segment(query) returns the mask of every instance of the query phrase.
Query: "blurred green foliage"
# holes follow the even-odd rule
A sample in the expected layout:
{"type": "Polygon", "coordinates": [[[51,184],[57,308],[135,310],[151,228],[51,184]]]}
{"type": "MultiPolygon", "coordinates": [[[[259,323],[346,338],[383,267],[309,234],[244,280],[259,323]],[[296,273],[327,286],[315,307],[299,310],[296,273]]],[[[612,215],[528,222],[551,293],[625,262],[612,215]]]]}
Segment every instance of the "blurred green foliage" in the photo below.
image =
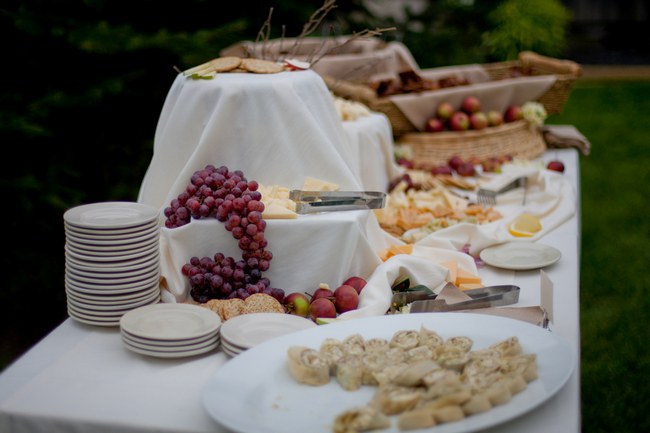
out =
{"type": "Polygon", "coordinates": [[[483,43],[487,47],[490,57],[501,59],[516,59],[519,52],[526,50],[530,50],[553,57],[558,57],[563,55],[566,48],[566,34],[572,17],[570,13],[559,0],[530,1],[526,0],[505,0],[495,9],[488,14],[490,29],[483,34],[483,43]]]}

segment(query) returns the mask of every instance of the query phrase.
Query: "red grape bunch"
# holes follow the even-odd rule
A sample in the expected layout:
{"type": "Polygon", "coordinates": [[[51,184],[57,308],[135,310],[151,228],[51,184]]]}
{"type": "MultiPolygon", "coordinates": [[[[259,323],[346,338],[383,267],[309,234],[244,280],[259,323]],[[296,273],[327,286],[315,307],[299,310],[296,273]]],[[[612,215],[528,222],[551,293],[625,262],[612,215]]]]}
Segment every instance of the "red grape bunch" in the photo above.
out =
{"type": "Polygon", "coordinates": [[[191,289],[190,294],[195,301],[205,303],[210,299],[245,298],[254,293],[265,293],[273,296],[281,302],[284,298],[284,290],[270,286],[270,281],[261,274],[269,269],[273,254],[266,249],[267,241],[264,234],[267,222],[262,217],[264,207],[256,180],[248,181],[241,170],[230,171],[226,166],[217,167],[208,164],[204,169],[195,172],[185,190],[176,197],[164,211],[166,227],[172,229],[188,224],[192,219],[215,218],[224,223],[225,227],[237,241],[242,253],[240,261],[217,252],[213,257],[193,257],[182,268],[182,273],[189,278],[191,289]]]}

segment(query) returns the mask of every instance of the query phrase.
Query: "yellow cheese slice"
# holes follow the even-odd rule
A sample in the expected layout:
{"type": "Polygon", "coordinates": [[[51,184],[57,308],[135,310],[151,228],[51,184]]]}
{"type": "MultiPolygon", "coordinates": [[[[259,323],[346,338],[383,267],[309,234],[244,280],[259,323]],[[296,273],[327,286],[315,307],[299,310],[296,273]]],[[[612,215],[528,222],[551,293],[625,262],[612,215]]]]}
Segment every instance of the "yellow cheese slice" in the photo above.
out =
{"type": "Polygon", "coordinates": [[[485,286],[481,283],[463,283],[465,284],[460,284],[458,287],[458,289],[462,291],[480,288],[484,287],[485,286]]]}
{"type": "Polygon", "coordinates": [[[441,265],[448,268],[449,269],[450,277],[450,282],[456,284],[457,275],[458,269],[458,265],[457,261],[453,260],[449,260],[441,263],[441,265]]]}
{"type": "Polygon", "coordinates": [[[297,213],[277,203],[272,202],[266,205],[262,215],[264,219],[297,219],[297,213]]]}
{"type": "Polygon", "coordinates": [[[458,268],[457,273],[456,281],[456,285],[459,286],[463,284],[478,284],[482,283],[482,279],[479,276],[469,272],[461,268],[458,268]]]}
{"type": "Polygon", "coordinates": [[[312,177],[306,177],[302,189],[305,191],[335,191],[339,190],[339,185],[334,183],[328,182],[312,177]]]}

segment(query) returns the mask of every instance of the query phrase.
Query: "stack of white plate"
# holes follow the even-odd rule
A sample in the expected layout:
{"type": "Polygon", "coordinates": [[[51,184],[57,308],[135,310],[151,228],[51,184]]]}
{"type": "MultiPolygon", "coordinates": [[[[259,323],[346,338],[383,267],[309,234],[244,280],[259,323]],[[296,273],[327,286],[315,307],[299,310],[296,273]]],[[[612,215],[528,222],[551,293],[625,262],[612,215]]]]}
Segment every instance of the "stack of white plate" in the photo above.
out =
{"type": "Polygon", "coordinates": [[[283,335],[317,326],[316,323],[309,319],[291,314],[275,313],[251,313],[233,317],[224,322],[220,329],[222,350],[228,355],[232,357],[236,356],[246,350],[270,339],[283,335]]]}
{"type": "Polygon", "coordinates": [[[65,239],[65,283],[68,313],[74,319],[83,323],[101,326],[118,326],[121,315],[134,308],[159,302],[160,257],[159,248],[160,233],[158,209],[145,205],[131,202],[104,202],[78,206],[67,210],[64,215],[65,239]]]}
{"type": "Polygon", "coordinates": [[[175,358],[193,356],[205,353],[217,348],[220,341],[220,334],[221,320],[218,314],[204,307],[189,304],[160,303],[153,305],[139,307],[124,314],[120,320],[120,329],[123,342],[127,349],[136,353],[161,358],[175,358]]]}

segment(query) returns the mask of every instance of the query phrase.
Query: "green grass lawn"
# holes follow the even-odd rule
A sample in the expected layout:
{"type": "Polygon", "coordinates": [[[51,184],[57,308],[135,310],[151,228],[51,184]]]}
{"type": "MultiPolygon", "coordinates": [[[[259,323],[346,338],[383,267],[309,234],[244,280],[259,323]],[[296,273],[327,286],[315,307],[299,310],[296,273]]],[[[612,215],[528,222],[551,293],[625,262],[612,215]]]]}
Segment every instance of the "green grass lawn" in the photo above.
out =
{"type": "Polygon", "coordinates": [[[604,432],[650,432],[650,325],[650,293],[650,275],[647,270],[650,259],[650,81],[633,82],[619,81],[578,81],[562,114],[551,116],[546,123],[575,125],[592,143],[592,153],[581,160],[582,224],[581,268],[581,363],[583,431],[591,433],[604,432]]]}

